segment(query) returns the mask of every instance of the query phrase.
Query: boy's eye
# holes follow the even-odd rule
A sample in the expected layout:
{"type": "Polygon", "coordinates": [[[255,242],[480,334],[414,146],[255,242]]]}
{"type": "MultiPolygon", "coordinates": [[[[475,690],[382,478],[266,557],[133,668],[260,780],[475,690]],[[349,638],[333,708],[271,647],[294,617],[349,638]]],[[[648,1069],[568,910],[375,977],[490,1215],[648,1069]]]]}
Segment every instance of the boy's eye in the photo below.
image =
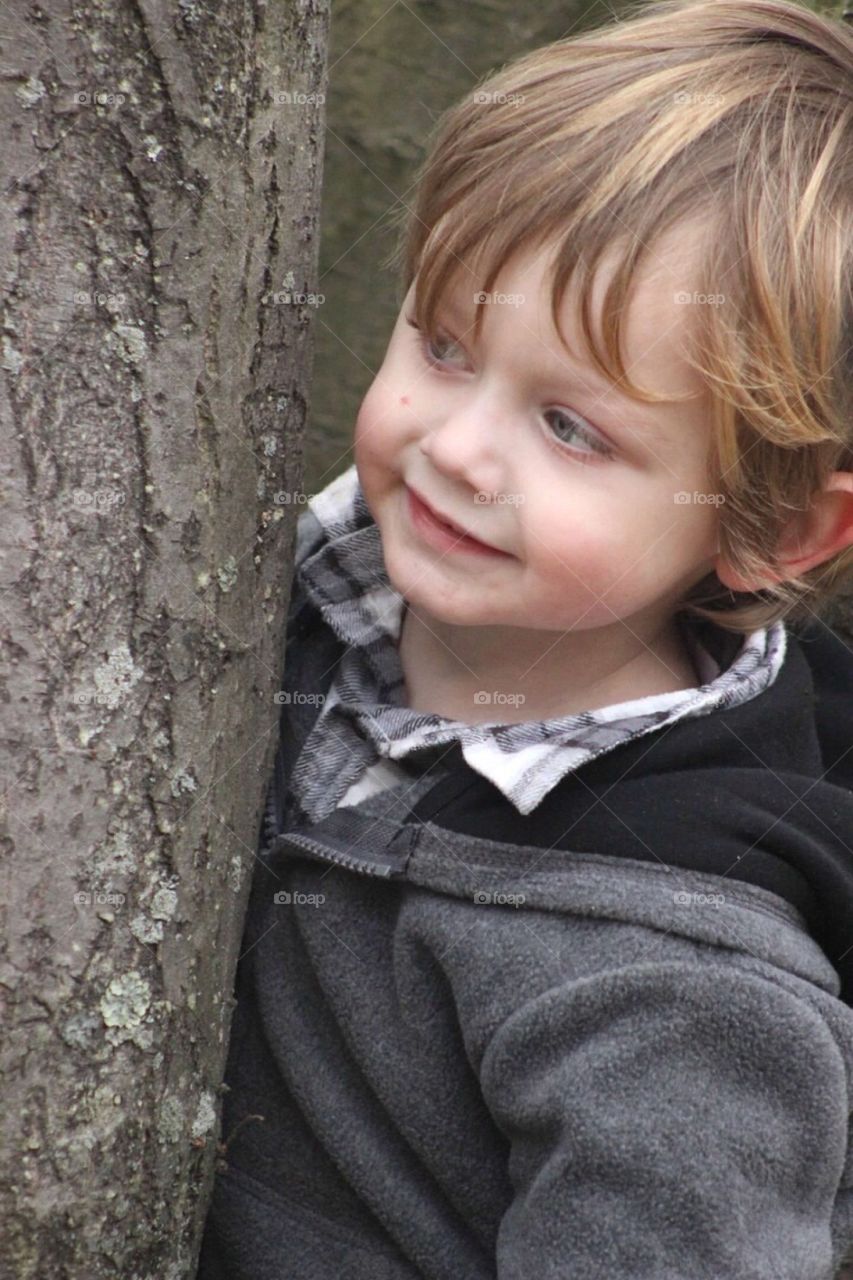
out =
{"type": "Polygon", "coordinates": [[[594,453],[606,457],[611,457],[613,452],[596,433],[590,430],[584,420],[560,410],[550,410],[545,414],[546,419],[554,419],[555,434],[563,447],[568,447],[567,436],[577,435],[588,447],[581,452],[588,453],[594,453]]]}
{"type": "MultiPolygon", "coordinates": [[[[548,410],[544,419],[554,419],[554,429],[545,440],[550,447],[564,456],[568,454],[574,455],[579,461],[588,462],[595,456],[611,458],[614,452],[584,419],[562,410],[548,410]],[[576,436],[587,446],[580,450],[569,444],[567,437],[576,436]]],[[[453,339],[442,339],[437,333],[435,341],[430,340],[413,318],[407,318],[406,323],[418,333],[418,342],[424,357],[430,365],[437,366],[445,362],[445,356],[437,352],[436,348],[447,347],[461,349],[453,339]]]]}
{"type": "Polygon", "coordinates": [[[436,353],[436,348],[459,346],[450,339],[442,339],[437,333],[435,341],[430,340],[428,336],[422,333],[419,325],[413,319],[408,319],[407,323],[419,333],[419,344],[424,355],[428,362],[433,365],[443,363],[445,356],[436,353]]]}

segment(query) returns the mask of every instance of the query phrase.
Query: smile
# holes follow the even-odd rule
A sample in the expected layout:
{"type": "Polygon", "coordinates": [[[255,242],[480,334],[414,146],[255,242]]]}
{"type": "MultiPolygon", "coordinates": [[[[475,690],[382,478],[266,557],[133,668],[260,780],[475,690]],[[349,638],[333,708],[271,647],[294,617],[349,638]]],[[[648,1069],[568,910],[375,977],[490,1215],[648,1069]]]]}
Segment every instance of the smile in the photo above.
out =
{"type": "Polygon", "coordinates": [[[433,510],[413,489],[406,485],[408,511],[413,525],[420,536],[432,546],[444,552],[460,551],[478,555],[497,556],[511,558],[509,554],[480,541],[439,516],[433,510]]]}

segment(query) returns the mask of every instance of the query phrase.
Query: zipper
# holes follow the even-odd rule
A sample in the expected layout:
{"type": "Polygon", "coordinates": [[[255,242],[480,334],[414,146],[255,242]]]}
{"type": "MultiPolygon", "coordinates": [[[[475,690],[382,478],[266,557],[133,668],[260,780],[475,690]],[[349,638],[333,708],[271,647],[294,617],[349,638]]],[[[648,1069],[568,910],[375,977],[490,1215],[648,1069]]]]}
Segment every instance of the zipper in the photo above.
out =
{"type": "MultiPolygon", "coordinates": [[[[276,787],[277,775],[276,756],[268,785],[268,789],[261,820],[261,835],[258,856],[270,853],[270,847],[278,834],[278,827],[276,815],[277,806],[276,787]]],[[[309,602],[304,599],[289,618],[286,627],[285,651],[298,632],[309,602]]],[[[296,586],[292,583],[291,598],[291,606],[296,590],[296,586]]],[[[278,737],[280,716],[276,719],[275,730],[278,737]]],[[[277,742],[276,753],[281,748],[277,742]]]]}
{"type": "Polygon", "coordinates": [[[276,801],[273,770],[273,778],[270,783],[268,796],[265,805],[261,827],[261,846],[259,850],[259,856],[269,852],[271,846],[277,835],[276,808],[276,801]]]}
{"type": "MultiPolygon", "coordinates": [[[[318,841],[303,833],[293,832],[280,834],[275,840],[272,852],[276,852],[289,846],[320,860],[338,865],[366,874],[387,878],[404,874],[416,833],[414,828],[403,827],[400,834],[406,836],[404,852],[399,855],[394,855],[389,848],[386,852],[389,856],[389,861],[360,858],[355,855],[332,850],[327,844],[318,841]]],[[[395,837],[394,843],[398,843],[399,838],[395,837]]]]}

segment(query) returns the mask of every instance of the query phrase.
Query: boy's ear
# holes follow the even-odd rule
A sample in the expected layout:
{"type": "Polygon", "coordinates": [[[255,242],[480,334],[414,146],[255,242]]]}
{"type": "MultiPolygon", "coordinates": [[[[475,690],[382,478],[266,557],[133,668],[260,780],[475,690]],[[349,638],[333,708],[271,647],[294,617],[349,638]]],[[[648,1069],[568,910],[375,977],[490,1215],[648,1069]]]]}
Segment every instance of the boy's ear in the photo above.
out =
{"type": "Polygon", "coordinates": [[[814,500],[808,511],[796,514],[787,524],[779,543],[780,564],[785,568],[779,573],[766,573],[759,581],[742,578],[721,554],[714,560],[714,568],[720,581],[732,591],[756,591],[773,583],[794,579],[853,543],[853,472],[836,471],[832,474],[821,493],[814,500]]]}

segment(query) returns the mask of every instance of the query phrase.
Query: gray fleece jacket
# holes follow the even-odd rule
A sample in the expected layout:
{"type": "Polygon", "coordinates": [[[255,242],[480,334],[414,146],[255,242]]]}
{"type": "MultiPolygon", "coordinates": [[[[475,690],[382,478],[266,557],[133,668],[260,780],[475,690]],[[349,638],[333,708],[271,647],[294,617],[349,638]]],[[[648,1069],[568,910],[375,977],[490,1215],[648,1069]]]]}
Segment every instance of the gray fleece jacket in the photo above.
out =
{"type": "MultiPolygon", "coordinates": [[[[747,701],[625,740],[570,772],[527,814],[466,760],[459,741],[421,747],[367,794],[308,817],[291,782],[308,743],[345,648],[297,577],[290,614],[280,741],[238,969],[221,1134],[228,1147],[207,1218],[197,1280],[783,1280],[830,1280],[853,1239],[853,1159],[850,1142],[853,1013],[849,1001],[853,794],[820,756],[814,686],[802,644],[791,634],[778,678],[747,701]]],[[[300,518],[301,566],[329,537],[307,512],[300,518]]]]}

